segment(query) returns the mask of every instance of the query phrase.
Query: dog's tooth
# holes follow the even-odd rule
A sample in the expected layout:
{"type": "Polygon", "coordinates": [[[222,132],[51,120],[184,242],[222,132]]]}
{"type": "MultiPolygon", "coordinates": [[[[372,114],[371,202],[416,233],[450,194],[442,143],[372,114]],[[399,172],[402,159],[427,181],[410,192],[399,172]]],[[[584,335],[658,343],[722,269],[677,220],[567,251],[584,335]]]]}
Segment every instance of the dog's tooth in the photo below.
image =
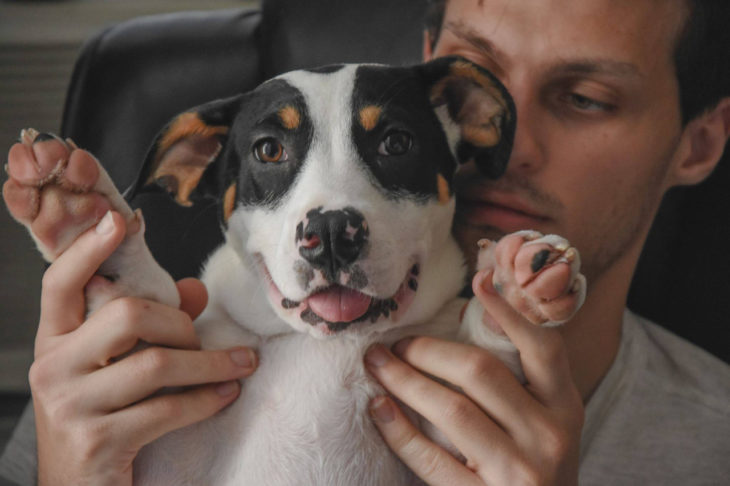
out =
{"type": "Polygon", "coordinates": [[[555,245],[555,249],[561,252],[564,252],[568,250],[569,249],[569,245],[567,242],[563,241],[555,245]]]}

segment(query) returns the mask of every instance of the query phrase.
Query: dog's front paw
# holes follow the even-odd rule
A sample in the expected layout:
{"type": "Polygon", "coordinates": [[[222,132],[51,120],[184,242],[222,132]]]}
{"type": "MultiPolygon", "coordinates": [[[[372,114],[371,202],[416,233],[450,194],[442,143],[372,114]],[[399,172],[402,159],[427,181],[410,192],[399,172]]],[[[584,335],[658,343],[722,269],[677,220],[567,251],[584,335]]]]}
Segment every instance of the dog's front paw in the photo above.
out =
{"type": "Polygon", "coordinates": [[[552,325],[564,322],[571,318],[581,306],[585,298],[586,290],[586,279],[580,272],[580,257],[578,251],[563,238],[556,235],[543,235],[534,231],[523,231],[504,236],[497,244],[486,240],[480,241],[480,252],[477,270],[494,269],[493,283],[495,288],[511,306],[535,324],[552,325]]]}
{"type": "Polygon", "coordinates": [[[11,148],[6,169],[9,177],[3,187],[3,196],[12,216],[26,227],[45,259],[51,263],[66,250],[79,235],[98,223],[109,209],[118,211],[126,220],[126,237],[114,253],[101,266],[97,275],[86,288],[87,308],[90,311],[117,297],[134,296],[148,298],[174,306],[179,305],[179,296],[173,280],[154,260],[144,241],[144,224],[140,214],[133,211],[116,188],[111,179],[95,157],[87,151],[80,149],[70,140],[65,141],[54,135],[40,133],[32,129],[22,130],[20,141],[11,148]]]}
{"type": "Polygon", "coordinates": [[[9,152],[6,170],[9,177],[3,188],[4,199],[13,217],[26,227],[46,260],[53,261],[82,233],[97,223],[106,212],[112,208],[122,213],[130,224],[137,226],[135,215],[116,190],[98,161],[88,152],[77,147],[69,140],[65,141],[54,135],[39,133],[31,128],[21,131],[20,143],[14,145],[9,152]]]}

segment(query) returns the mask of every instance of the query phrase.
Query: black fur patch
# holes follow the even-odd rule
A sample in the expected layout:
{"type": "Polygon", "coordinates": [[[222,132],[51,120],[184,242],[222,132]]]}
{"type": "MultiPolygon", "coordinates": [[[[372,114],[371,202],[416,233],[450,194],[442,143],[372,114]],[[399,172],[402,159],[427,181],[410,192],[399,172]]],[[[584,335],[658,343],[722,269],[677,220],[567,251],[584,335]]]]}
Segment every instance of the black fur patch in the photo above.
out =
{"type": "Polygon", "coordinates": [[[232,183],[237,183],[237,199],[243,206],[265,206],[271,208],[275,208],[291,186],[301,168],[309,149],[313,127],[304,98],[300,91],[282,80],[273,80],[262,85],[245,96],[241,103],[240,110],[231,127],[229,139],[216,163],[221,165],[217,171],[207,171],[203,182],[211,182],[209,177],[217,177],[216,186],[226,188],[232,183]],[[287,159],[274,163],[261,162],[254,154],[255,143],[266,138],[274,138],[281,143],[287,155],[287,159]],[[289,130],[282,126],[278,111],[288,105],[292,106],[301,114],[301,121],[296,128],[289,130]]]}
{"type": "Polygon", "coordinates": [[[450,185],[456,166],[456,162],[449,148],[439,121],[431,108],[425,84],[414,69],[373,66],[360,66],[357,70],[352,103],[352,123],[353,137],[358,153],[374,178],[377,186],[381,188],[386,196],[393,199],[407,197],[423,202],[438,197],[437,175],[441,174],[450,185]],[[385,138],[394,131],[404,131],[412,137],[411,149],[400,155],[382,155],[378,150],[385,138]],[[372,130],[365,130],[359,121],[360,110],[369,105],[375,105],[383,108],[377,124],[372,130]]]}

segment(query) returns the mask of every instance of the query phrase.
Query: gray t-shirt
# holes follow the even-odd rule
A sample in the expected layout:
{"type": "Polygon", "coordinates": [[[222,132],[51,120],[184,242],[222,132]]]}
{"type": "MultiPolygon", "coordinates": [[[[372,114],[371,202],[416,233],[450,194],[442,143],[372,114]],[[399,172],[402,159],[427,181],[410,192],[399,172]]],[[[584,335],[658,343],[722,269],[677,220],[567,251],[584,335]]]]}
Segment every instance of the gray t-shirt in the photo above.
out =
{"type": "MultiPolygon", "coordinates": [[[[730,366],[652,323],[625,311],[621,344],[616,360],[587,405],[582,441],[579,483],[583,486],[651,485],[672,486],[716,485],[727,484],[730,477],[730,366]]],[[[32,411],[28,408],[0,460],[0,476],[24,486],[36,483],[36,457],[32,411]]]]}

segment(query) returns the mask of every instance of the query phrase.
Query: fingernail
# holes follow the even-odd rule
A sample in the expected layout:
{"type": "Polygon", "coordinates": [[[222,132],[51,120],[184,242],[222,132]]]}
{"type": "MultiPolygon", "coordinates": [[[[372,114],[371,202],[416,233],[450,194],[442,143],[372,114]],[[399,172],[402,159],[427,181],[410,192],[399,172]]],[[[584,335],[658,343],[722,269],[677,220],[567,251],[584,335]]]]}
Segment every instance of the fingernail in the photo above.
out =
{"type": "Polygon", "coordinates": [[[252,350],[248,349],[241,349],[230,352],[231,360],[237,365],[244,368],[252,368],[256,360],[256,355],[252,350]]]}
{"type": "Polygon", "coordinates": [[[377,421],[383,423],[389,423],[396,417],[392,406],[388,400],[384,397],[380,396],[372,400],[369,409],[370,415],[377,421]]]}
{"type": "Polygon", "coordinates": [[[365,355],[365,359],[366,363],[373,367],[379,367],[384,365],[389,359],[388,353],[383,345],[378,343],[371,346],[367,351],[365,355]]]}
{"type": "Polygon", "coordinates": [[[114,223],[111,211],[107,211],[104,217],[100,220],[95,229],[98,234],[107,234],[111,233],[114,229],[114,223]]]}
{"type": "Polygon", "coordinates": [[[219,396],[224,397],[229,396],[235,393],[238,389],[238,382],[234,381],[229,381],[231,382],[226,382],[217,386],[216,388],[216,392],[219,396]]]}
{"type": "Polygon", "coordinates": [[[413,340],[413,337],[407,337],[399,341],[391,348],[394,354],[398,356],[403,356],[407,348],[413,340]]]}

